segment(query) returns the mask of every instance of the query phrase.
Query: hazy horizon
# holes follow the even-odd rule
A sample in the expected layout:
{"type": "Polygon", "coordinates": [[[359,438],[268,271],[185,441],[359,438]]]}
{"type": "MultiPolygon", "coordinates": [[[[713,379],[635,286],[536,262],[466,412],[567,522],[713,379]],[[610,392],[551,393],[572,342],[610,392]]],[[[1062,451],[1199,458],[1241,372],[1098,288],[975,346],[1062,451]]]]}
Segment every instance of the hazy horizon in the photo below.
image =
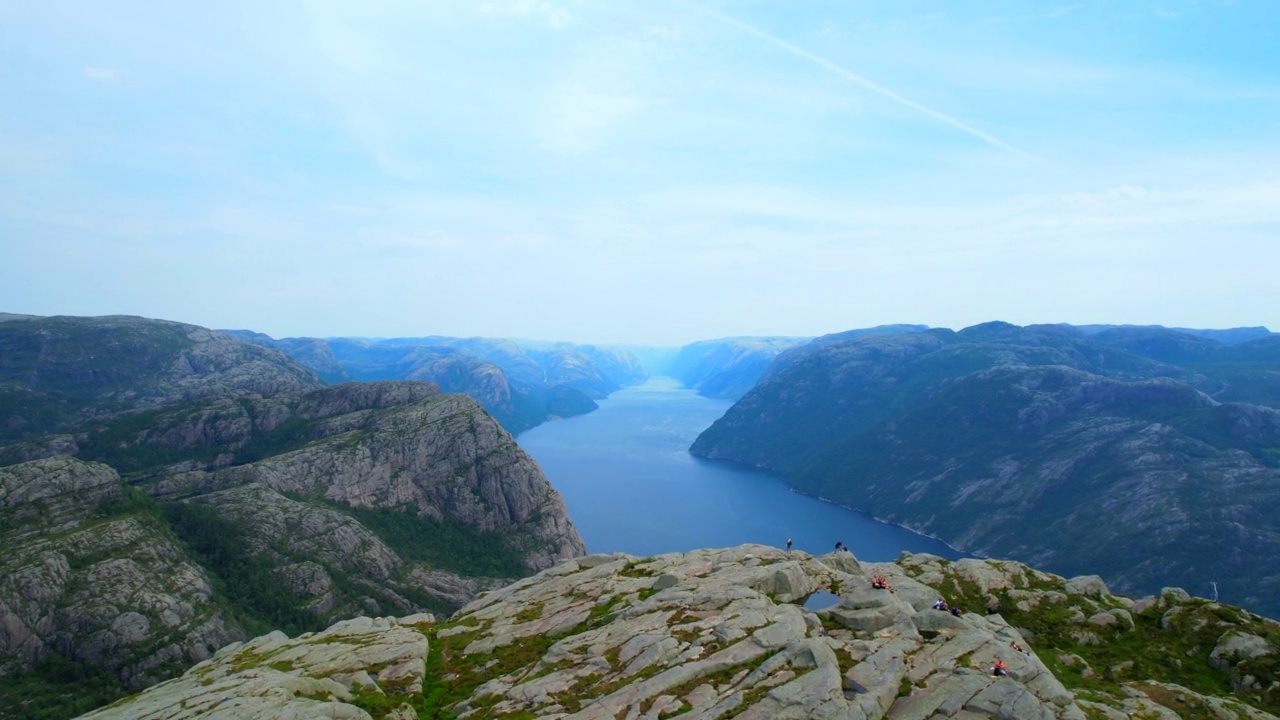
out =
{"type": "Polygon", "coordinates": [[[999,2],[963,7],[941,1],[876,4],[766,0],[513,0],[347,3],[318,0],[188,6],[86,1],[0,2],[0,21],[7,30],[0,73],[9,99],[0,110],[0,310],[41,315],[132,314],[286,337],[514,336],[665,347],[725,336],[816,336],[901,319],[955,329],[983,322],[1159,325],[1201,328],[1280,325],[1280,55],[1274,49],[1274,5],[1259,1],[999,2]]]}
{"type": "MultiPolygon", "coordinates": [[[[276,340],[303,337],[332,340],[336,339],[377,341],[439,337],[460,339],[479,338],[497,340],[509,340],[518,344],[534,345],[560,343],[605,345],[626,348],[661,350],[675,350],[692,343],[707,341],[774,338],[781,339],[811,339],[824,335],[889,326],[925,326],[929,329],[941,329],[959,331],[971,326],[949,327],[929,325],[925,323],[887,322],[871,326],[842,328],[818,335],[805,335],[784,333],[763,335],[716,335],[694,338],[675,344],[652,344],[625,340],[619,341],[596,341],[589,339],[565,338],[540,338],[521,336],[501,336],[468,334],[460,335],[396,335],[376,336],[355,334],[347,335],[309,336],[293,334],[279,335],[266,334],[276,340]]],[[[1164,328],[1173,330],[1216,331],[1259,328],[1271,332],[1268,326],[1245,326],[1201,327],[1171,326],[1144,324],[1091,323],[1085,324],[1062,323],[1027,323],[1027,325],[1066,325],[1074,327],[1106,326],[1140,328],[1164,328]]],[[[241,327],[231,328],[211,328],[226,332],[263,332],[253,328],[241,327]]],[[[973,324],[978,325],[993,322],[1008,322],[997,318],[973,324]]],[[[160,320],[187,322],[176,318],[150,318],[160,320]]],[[[0,316],[8,312],[0,309],[0,316]]]]}
{"type": "MultiPolygon", "coordinates": [[[[873,325],[839,328],[816,334],[780,333],[748,334],[716,334],[688,339],[681,342],[664,344],[639,342],[627,339],[606,341],[580,338],[533,337],[522,335],[485,335],[472,333],[455,335],[432,334],[373,335],[359,333],[336,335],[307,335],[295,333],[274,334],[252,327],[224,327],[202,326],[225,332],[253,332],[267,335],[276,340],[291,338],[315,338],[327,340],[339,339],[376,341],[438,337],[498,339],[534,345],[555,343],[590,344],[665,350],[673,350],[695,342],[740,339],[778,338],[783,339],[802,339],[887,326],[925,326],[929,329],[944,329],[958,332],[968,327],[994,322],[1010,322],[1001,318],[993,318],[966,325],[950,327],[916,322],[879,322],[873,325]]],[[[1066,325],[1074,327],[1107,326],[1141,328],[1164,328],[1173,330],[1216,331],[1259,328],[1274,333],[1268,325],[1234,325],[1193,327],[1184,325],[1165,325],[1150,323],[1107,323],[1030,322],[1010,324],[1022,326],[1041,325],[1066,325]]],[[[201,325],[181,318],[153,316],[139,316],[128,313],[105,313],[86,317],[105,317],[116,315],[143,317],[149,319],[201,325]]],[[[0,308],[0,314],[43,316],[37,313],[23,313],[0,308]]],[[[62,316],[71,313],[57,313],[62,316]]]]}

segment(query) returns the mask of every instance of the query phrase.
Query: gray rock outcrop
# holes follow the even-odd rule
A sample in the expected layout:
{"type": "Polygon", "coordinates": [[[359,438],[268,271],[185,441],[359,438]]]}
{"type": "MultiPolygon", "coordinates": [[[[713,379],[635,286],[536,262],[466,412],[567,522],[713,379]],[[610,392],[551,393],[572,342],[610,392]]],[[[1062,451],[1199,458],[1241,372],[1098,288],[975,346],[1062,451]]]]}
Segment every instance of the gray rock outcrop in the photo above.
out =
{"type": "Polygon", "coordinates": [[[202,717],[230,720],[337,718],[370,720],[370,709],[378,708],[378,717],[407,720],[419,717],[408,703],[399,699],[421,694],[429,643],[421,630],[435,623],[431,615],[417,615],[398,619],[361,617],[336,624],[323,632],[303,635],[292,640],[277,632],[243,643],[233,643],[179,677],[154,687],[131,699],[82,716],[87,720],[183,720],[202,717]]]}
{"type": "MultiPolygon", "coordinates": [[[[1140,676],[1142,660],[1113,664],[1102,678],[1081,655],[1061,653],[1054,663],[1089,680],[1088,693],[1077,697],[1042,661],[1032,638],[997,614],[952,614],[932,609],[938,595],[974,599],[993,592],[1001,602],[1034,600],[1031,610],[1062,618],[1063,603],[1078,603],[1091,612],[1125,605],[1116,595],[1064,593],[1071,581],[1009,562],[968,560],[952,563],[932,555],[904,555],[895,563],[859,563],[846,552],[818,557],[755,545],[642,558],[621,554],[578,557],[480,597],[439,626],[422,619],[361,619],[291,641],[277,633],[229,647],[177,679],[86,718],[168,720],[204,717],[378,717],[543,718],[549,720],[658,720],[676,716],[700,719],[971,720],[990,718],[1025,720],[1201,717],[1225,720],[1277,720],[1238,696],[1220,696],[1140,676]],[[840,603],[819,613],[805,609],[806,598],[821,589],[838,592],[840,603]],[[872,588],[873,574],[886,575],[892,590],[872,588]],[[992,676],[997,660],[1007,664],[1007,675],[992,676]]],[[[1276,627],[1263,623],[1257,639],[1224,636],[1219,657],[1265,657],[1276,627]]],[[[1240,612],[1201,600],[1184,609],[1199,633],[1204,618],[1240,612]]],[[[1098,629],[1104,638],[1131,631],[1117,625],[1098,629]]]]}
{"type": "Polygon", "coordinates": [[[307,495],[358,508],[406,509],[438,520],[449,518],[483,531],[509,532],[531,570],[544,569],[559,560],[583,554],[586,548],[568,516],[560,495],[553,489],[533,459],[470,397],[443,394],[427,383],[387,382],[336,386],[303,396],[296,410],[299,417],[320,423],[313,432],[321,437],[296,450],[251,463],[212,472],[190,472],[161,483],[156,490],[163,497],[178,497],[252,484],[262,485],[279,492],[307,495]]]}
{"type": "Polygon", "coordinates": [[[224,616],[205,570],[190,562],[181,548],[147,514],[110,511],[111,503],[121,500],[123,490],[116,473],[104,465],[59,456],[0,469],[0,587],[0,675],[27,670],[53,649],[66,657],[109,670],[133,688],[144,687],[210,655],[215,649],[243,636],[243,631],[224,616]]]}

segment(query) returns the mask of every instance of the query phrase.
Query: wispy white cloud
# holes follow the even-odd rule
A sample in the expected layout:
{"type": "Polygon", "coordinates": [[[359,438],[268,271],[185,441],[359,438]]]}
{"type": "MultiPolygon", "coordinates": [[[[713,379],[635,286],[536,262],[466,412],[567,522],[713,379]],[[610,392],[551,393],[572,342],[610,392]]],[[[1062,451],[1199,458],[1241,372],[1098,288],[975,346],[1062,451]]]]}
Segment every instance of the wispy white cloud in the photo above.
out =
{"type": "Polygon", "coordinates": [[[573,21],[573,12],[568,3],[560,2],[551,2],[547,0],[491,0],[480,5],[481,12],[488,15],[527,16],[541,17],[554,29],[560,30],[568,27],[573,21]]]}
{"type": "Polygon", "coordinates": [[[695,8],[766,42],[832,72],[849,81],[873,91],[899,104],[927,115],[954,128],[999,148],[1030,158],[1034,156],[989,133],[980,130],[949,115],[909,99],[886,87],[752,25],[714,10],[695,4],[695,8]]]}

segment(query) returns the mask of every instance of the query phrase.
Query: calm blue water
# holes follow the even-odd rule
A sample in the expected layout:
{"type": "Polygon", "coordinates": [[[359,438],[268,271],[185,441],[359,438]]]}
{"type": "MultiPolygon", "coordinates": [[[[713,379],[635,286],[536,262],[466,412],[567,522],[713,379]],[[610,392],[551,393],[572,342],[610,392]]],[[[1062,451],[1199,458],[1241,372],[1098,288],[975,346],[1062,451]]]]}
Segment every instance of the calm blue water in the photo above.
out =
{"type": "Polygon", "coordinates": [[[943,543],[894,526],[881,523],[864,514],[791,491],[780,479],[765,473],[692,457],[687,450],[699,433],[727,411],[732,402],[701,397],[669,378],[657,378],[639,386],[624,389],[599,402],[600,409],[587,415],[547,423],[520,434],[519,444],[536,459],[549,479],[563,496],[569,511],[590,552],[625,552],[639,556],[751,542],[783,547],[790,536],[796,548],[813,553],[829,552],[841,539],[859,559],[874,561],[894,560],[902,550],[933,553],[954,559],[960,555],[943,543]]]}

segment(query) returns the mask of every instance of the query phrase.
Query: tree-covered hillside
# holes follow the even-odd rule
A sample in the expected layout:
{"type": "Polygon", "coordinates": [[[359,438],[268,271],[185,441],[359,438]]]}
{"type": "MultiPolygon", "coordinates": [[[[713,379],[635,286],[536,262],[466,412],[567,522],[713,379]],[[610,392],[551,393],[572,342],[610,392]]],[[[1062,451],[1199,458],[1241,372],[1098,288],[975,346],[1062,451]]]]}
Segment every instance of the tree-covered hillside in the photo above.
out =
{"type": "Polygon", "coordinates": [[[1020,327],[993,322],[956,332],[944,330],[847,340],[808,350],[757,386],[696,440],[693,453],[774,469],[796,488],[932,534],[966,551],[1027,561],[1064,574],[1099,572],[1118,588],[1140,593],[1178,584],[1207,595],[1215,581],[1223,598],[1273,615],[1280,610],[1280,412],[1271,406],[1280,398],[1280,361],[1273,336],[1230,345],[1169,330],[1113,329],[1091,334],[1065,326],[1020,327]]]}

